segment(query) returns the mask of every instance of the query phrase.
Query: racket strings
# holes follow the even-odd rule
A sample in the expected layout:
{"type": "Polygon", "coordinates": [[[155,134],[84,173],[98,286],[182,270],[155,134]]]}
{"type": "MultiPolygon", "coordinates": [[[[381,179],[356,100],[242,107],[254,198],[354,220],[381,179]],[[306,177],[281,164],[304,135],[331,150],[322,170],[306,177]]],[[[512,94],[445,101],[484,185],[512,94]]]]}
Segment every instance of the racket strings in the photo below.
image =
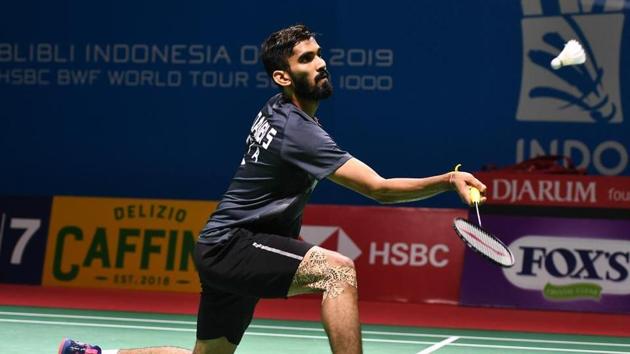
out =
{"type": "Polygon", "coordinates": [[[463,229],[465,236],[470,242],[474,242],[478,243],[480,248],[483,248],[484,253],[493,253],[497,255],[505,255],[500,249],[501,247],[497,245],[496,241],[485,233],[478,230],[471,228],[463,229]]]}
{"type": "Polygon", "coordinates": [[[469,223],[462,219],[457,219],[454,224],[459,234],[470,246],[496,262],[505,265],[511,265],[514,261],[511,252],[499,241],[495,237],[483,230],[469,223]]]}

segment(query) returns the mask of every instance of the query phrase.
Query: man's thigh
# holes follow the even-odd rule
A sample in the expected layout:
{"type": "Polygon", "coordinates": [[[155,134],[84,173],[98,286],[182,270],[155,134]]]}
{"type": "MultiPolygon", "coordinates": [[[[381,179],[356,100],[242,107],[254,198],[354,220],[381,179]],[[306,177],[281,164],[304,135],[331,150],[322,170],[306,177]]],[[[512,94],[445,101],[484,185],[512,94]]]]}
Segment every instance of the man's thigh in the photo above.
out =
{"type": "Polygon", "coordinates": [[[197,268],[203,285],[225,292],[245,296],[263,298],[281,298],[286,297],[293,278],[306,253],[314,246],[306,242],[272,234],[254,233],[245,229],[236,229],[230,239],[220,245],[210,245],[198,244],[195,253],[197,268]]]}
{"type": "Polygon", "coordinates": [[[271,234],[253,233],[244,229],[236,229],[229,239],[219,244],[197,244],[195,251],[195,260],[202,286],[202,291],[197,322],[197,336],[200,349],[221,344],[220,338],[226,338],[229,343],[238,345],[245,330],[251,321],[258,298],[281,298],[286,297],[293,278],[304,256],[313,245],[297,240],[271,234]]]}

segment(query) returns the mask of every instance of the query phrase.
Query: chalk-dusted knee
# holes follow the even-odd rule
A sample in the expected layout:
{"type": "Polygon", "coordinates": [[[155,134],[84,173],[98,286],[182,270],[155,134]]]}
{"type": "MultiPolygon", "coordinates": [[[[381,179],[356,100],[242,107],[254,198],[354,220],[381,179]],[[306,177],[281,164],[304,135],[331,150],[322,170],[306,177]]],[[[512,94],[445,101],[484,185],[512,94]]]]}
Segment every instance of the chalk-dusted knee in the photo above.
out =
{"type": "Polygon", "coordinates": [[[328,255],[328,262],[332,265],[330,266],[348,267],[354,269],[355,269],[355,265],[353,261],[349,258],[337,252],[333,252],[331,251],[328,255]]]}
{"type": "Polygon", "coordinates": [[[327,275],[328,277],[330,286],[326,290],[324,294],[324,299],[328,298],[334,298],[338,296],[343,292],[348,290],[356,292],[358,287],[356,270],[354,262],[349,258],[338,253],[339,257],[332,262],[327,275]]]}
{"type": "Polygon", "coordinates": [[[357,286],[357,274],[354,266],[354,262],[349,258],[339,253],[330,251],[315,246],[308,254],[300,265],[297,273],[302,282],[302,285],[308,288],[315,289],[323,292],[323,300],[336,298],[342,294],[347,290],[356,292],[357,286]]]}

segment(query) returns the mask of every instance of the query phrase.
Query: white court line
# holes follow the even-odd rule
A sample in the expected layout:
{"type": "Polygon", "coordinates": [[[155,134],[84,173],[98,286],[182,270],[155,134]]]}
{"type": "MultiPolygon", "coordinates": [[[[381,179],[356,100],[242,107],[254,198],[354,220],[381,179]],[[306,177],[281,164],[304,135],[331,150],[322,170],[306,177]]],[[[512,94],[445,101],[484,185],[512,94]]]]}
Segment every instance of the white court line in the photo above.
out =
{"type": "Polygon", "coordinates": [[[60,318],[78,319],[101,320],[121,321],[130,322],[164,323],[177,324],[181,324],[196,325],[195,321],[162,320],[149,318],[143,319],[136,318],[120,317],[81,315],[53,314],[43,313],[18,312],[0,311],[0,315],[9,315],[29,317],[37,317],[60,318]]]}
{"type": "Polygon", "coordinates": [[[97,323],[75,322],[46,321],[34,320],[1,319],[0,319],[0,322],[18,323],[37,324],[50,324],[64,326],[79,326],[92,327],[113,328],[136,329],[151,330],[174,331],[189,332],[193,332],[196,330],[192,328],[162,327],[152,326],[122,325],[110,324],[97,323]]]}
{"type": "MultiPolygon", "coordinates": [[[[123,325],[77,322],[44,321],[36,320],[0,319],[0,322],[17,323],[54,325],[67,326],[90,327],[112,328],[133,329],[164,331],[189,332],[196,332],[195,328],[160,327],[154,326],[123,325]]],[[[328,340],[327,336],[307,335],[289,334],[271,333],[255,332],[247,331],[244,335],[279,337],[317,339],[328,340]]],[[[363,341],[372,342],[394,343],[407,344],[433,344],[433,342],[412,341],[404,340],[394,340],[370,338],[363,341]]]]}
{"type": "MultiPolygon", "coordinates": [[[[195,328],[185,328],[167,327],[147,326],[125,325],[73,322],[48,321],[32,320],[4,319],[0,319],[0,322],[54,325],[67,326],[90,327],[112,328],[135,329],[184,332],[195,332],[195,328]]],[[[561,352],[584,353],[611,354],[628,354],[628,352],[575,349],[543,348],[535,347],[509,346],[451,343],[452,346],[487,348],[512,349],[521,349],[533,351],[542,351],[561,352]]],[[[327,336],[306,335],[271,333],[251,332],[247,331],[244,335],[275,337],[300,338],[317,339],[327,340],[327,336]]],[[[433,342],[414,341],[404,340],[395,340],[371,338],[366,338],[362,341],[371,342],[393,343],[408,344],[436,344],[433,342]]]]}
{"type": "Polygon", "coordinates": [[[518,349],[532,351],[548,351],[551,353],[560,352],[583,353],[592,353],[615,354],[628,354],[627,350],[623,352],[615,351],[592,350],[582,349],[568,349],[552,348],[534,347],[512,346],[493,345],[475,344],[466,344],[454,343],[450,346],[470,347],[483,348],[509,349],[518,349]]]}
{"type": "MultiPolygon", "coordinates": [[[[174,324],[196,325],[195,321],[164,320],[144,318],[144,319],[109,316],[73,315],[59,314],[37,313],[0,311],[0,315],[9,315],[31,317],[67,318],[74,319],[104,320],[134,322],[174,324]]],[[[537,343],[560,344],[590,345],[595,346],[609,346],[630,347],[630,344],[575,341],[550,340],[519,338],[505,338],[495,337],[473,336],[457,335],[462,339],[486,340],[491,341],[512,341],[537,343]]],[[[377,331],[363,330],[363,334],[418,337],[439,338],[444,338],[448,334],[430,334],[401,332],[377,331]]],[[[261,325],[252,324],[248,327],[250,328],[305,331],[324,332],[324,330],[320,328],[289,326],[261,325]]]]}
{"type": "Polygon", "coordinates": [[[455,341],[459,339],[460,338],[456,336],[452,336],[438,343],[436,343],[429,347],[417,353],[418,354],[428,354],[433,352],[455,341]]]}
{"type": "MultiPolygon", "coordinates": [[[[21,312],[4,311],[0,311],[0,315],[5,315],[29,317],[63,318],[74,319],[99,320],[152,323],[173,324],[196,325],[196,321],[163,320],[146,318],[144,319],[123,317],[109,316],[75,315],[21,312]]],[[[506,338],[494,337],[457,335],[461,339],[466,339],[509,342],[512,341],[537,343],[560,344],[586,345],[597,346],[624,347],[630,347],[630,344],[577,341],[550,340],[519,338],[506,338]]],[[[363,330],[363,334],[415,337],[434,338],[444,338],[449,334],[431,334],[400,332],[378,331],[363,330]]],[[[324,330],[320,328],[289,326],[261,325],[251,324],[249,328],[267,329],[276,330],[289,330],[319,332],[323,334],[324,330]]]]}

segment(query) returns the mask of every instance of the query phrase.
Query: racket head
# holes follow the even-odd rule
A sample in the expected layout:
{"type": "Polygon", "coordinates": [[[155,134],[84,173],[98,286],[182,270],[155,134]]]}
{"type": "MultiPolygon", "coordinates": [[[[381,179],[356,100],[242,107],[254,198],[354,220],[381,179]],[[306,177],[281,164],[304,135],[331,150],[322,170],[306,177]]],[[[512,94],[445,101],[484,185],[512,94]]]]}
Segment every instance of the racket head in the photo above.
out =
{"type": "Polygon", "coordinates": [[[515,258],[511,251],[503,242],[487,231],[463,218],[459,217],[453,220],[453,227],[460,238],[472,249],[494,263],[503,267],[512,267],[515,263],[515,258]]]}

